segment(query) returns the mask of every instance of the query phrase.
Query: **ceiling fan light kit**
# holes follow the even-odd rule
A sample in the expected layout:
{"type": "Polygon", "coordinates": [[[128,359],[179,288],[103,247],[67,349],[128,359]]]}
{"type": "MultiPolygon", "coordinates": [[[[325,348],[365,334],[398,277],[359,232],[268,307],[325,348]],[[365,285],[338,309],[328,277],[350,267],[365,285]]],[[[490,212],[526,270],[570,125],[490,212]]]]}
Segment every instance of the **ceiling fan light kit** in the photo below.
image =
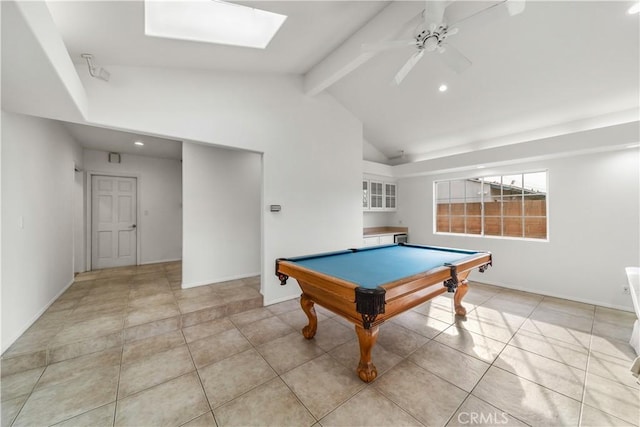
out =
{"type": "Polygon", "coordinates": [[[429,52],[437,50],[444,49],[443,43],[448,36],[458,33],[458,28],[453,28],[450,30],[445,26],[441,26],[434,30],[422,30],[416,37],[416,47],[419,49],[424,49],[429,52]]]}

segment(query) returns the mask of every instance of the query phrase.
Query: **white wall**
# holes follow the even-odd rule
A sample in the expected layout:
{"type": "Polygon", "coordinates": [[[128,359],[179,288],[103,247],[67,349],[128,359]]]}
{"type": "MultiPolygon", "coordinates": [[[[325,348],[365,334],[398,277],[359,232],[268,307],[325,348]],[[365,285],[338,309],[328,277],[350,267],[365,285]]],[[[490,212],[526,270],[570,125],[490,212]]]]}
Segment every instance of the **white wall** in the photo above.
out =
{"type": "Polygon", "coordinates": [[[363,214],[363,227],[367,228],[370,227],[378,227],[395,226],[399,226],[395,221],[396,212],[375,212],[377,211],[369,212],[364,211],[363,214]]]}
{"type": "Polygon", "coordinates": [[[494,266],[485,273],[472,273],[473,280],[606,306],[631,309],[631,298],[621,292],[625,281],[624,266],[640,264],[640,211],[639,207],[640,189],[640,160],[637,149],[622,149],[612,151],[522,163],[515,165],[482,169],[482,176],[547,169],[549,181],[549,242],[540,241],[442,235],[433,234],[433,184],[434,180],[479,176],[479,170],[407,178],[398,180],[401,187],[398,215],[410,229],[411,242],[434,245],[486,250],[493,252],[494,266]]]}
{"type": "Polygon", "coordinates": [[[184,142],[183,147],[184,219],[183,288],[252,276],[260,274],[262,163],[261,155],[245,151],[224,149],[215,147],[184,142]]]}
{"type": "Polygon", "coordinates": [[[362,158],[366,161],[370,162],[385,163],[389,162],[389,159],[378,149],[365,139],[363,141],[363,154],[362,158]]]}
{"type": "Polygon", "coordinates": [[[138,262],[142,264],[179,260],[182,256],[182,167],[180,161],[176,159],[168,159],[126,154],[121,154],[121,163],[108,163],[108,152],[92,150],[84,150],[84,166],[86,173],[102,173],[138,177],[139,204],[138,209],[139,221],[137,225],[140,250],[140,258],[138,262]]]}
{"type": "Polygon", "coordinates": [[[2,312],[2,351],[6,350],[73,281],[73,211],[74,165],[82,163],[81,149],[61,125],[53,121],[9,113],[2,110],[2,284],[1,288],[2,312]]]}
{"type": "MultiPolygon", "coordinates": [[[[302,92],[301,77],[261,75],[232,72],[207,72],[110,66],[111,78],[109,84],[86,77],[86,73],[80,73],[89,98],[91,114],[88,121],[105,126],[165,136],[170,138],[243,149],[263,154],[262,258],[261,262],[262,282],[265,305],[298,296],[300,291],[294,280],[286,286],[281,286],[274,273],[275,258],[348,248],[361,244],[362,214],[360,203],[362,171],[362,124],[327,94],[309,97],[302,92]],[[266,210],[269,204],[282,204],[282,211],[274,214],[266,210]]],[[[197,278],[186,269],[182,272],[195,282],[208,281],[209,277],[197,278]]],[[[185,250],[191,243],[185,239],[185,250]]]]}

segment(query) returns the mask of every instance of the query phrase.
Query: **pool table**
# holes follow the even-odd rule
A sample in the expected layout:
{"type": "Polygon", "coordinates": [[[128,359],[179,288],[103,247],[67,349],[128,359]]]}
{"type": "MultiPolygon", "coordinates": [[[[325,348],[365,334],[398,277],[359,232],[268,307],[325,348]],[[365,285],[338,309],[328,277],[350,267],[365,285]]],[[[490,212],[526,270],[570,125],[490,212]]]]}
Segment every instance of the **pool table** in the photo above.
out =
{"type": "Polygon", "coordinates": [[[357,371],[362,381],[371,382],[377,377],[377,371],[371,359],[371,352],[377,339],[379,325],[388,319],[412,308],[445,292],[454,292],[454,307],[457,315],[466,316],[466,309],[460,304],[468,289],[467,278],[470,272],[477,267],[483,273],[492,263],[491,253],[485,252],[399,243],[397,244],[356,249],[276,260],[276,274],[284,286],[290,276],[297,280],[302,290],[300,304],[308,319],[308,323],[302,331],[305,338],[312,339],[317,331],[317,318],[314,307],[316,303],[354,323],[360,347],[360,359],[357,371]]]}

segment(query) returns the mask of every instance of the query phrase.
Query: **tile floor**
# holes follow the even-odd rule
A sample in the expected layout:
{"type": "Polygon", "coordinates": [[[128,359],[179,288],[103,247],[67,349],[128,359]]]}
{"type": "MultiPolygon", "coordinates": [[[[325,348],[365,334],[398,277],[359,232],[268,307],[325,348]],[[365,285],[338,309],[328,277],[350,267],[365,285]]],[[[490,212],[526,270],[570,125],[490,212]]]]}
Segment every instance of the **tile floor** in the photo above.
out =
{"type": "Polygon", "coordinates": [[[2,426],[230,426],[360,426],[442,425],[639,426],[640,386],[628,371],[635,354],[626,341],[634,319],[631,313],[473,283],[464,301],[468,311],[467,319],[455,319],[449,295],[441,296],[382,325],[373,357],[380,376],[368,385],[357,378],[358,347],[353,325],[318,307],[319,326],[315,339],[306,341],[299,332],[307,320],[296,300],[263,308],[257,277],[185,290],[180,289],[180,263],[169,263],[84,273],[2,357],[2,426]]]}

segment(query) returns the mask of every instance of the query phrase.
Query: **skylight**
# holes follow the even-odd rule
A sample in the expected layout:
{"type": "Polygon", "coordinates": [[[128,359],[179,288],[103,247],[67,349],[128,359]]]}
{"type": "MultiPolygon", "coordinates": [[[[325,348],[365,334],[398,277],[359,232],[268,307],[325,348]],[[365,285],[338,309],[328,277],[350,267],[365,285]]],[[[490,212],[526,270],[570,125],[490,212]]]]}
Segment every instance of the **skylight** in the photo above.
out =
{"type": "Polygon", "coordinates": [[[284,22],[287,16],[240,5],[217,0],[197,0],[179,1],[145,0],[145,35],[150,36],[240,46],[264,49],[269,43],[284,22]]]}

